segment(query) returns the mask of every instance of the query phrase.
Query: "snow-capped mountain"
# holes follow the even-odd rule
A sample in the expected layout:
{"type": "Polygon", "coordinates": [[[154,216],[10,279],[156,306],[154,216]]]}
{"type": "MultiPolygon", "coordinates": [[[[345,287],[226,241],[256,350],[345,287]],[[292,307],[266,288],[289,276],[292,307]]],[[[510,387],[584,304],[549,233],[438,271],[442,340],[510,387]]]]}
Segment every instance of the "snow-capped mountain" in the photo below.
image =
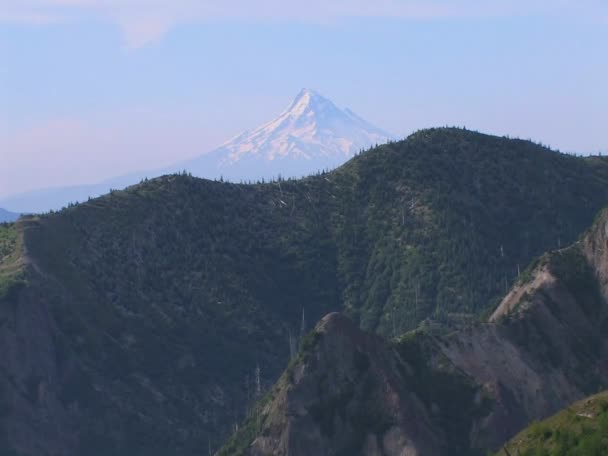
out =
{"type": "Polygon", "coordinates": [[[181,168],[203,177],[210,177],[219,172],[224,178],[245,180],[275,177],[280,174],[284,177],[302,176],[324,169],[331,169],[343,163],[359,151],[392,139],[392,135],[369,123],[348,109],[341,109],[328,99],[309,89],[303,89],[286,110],[275,119],[253,130],[245,132],[230,140],[212,152],[190,161],[181,164],[181,168]]]}
{"type": "Polygon", "coordinates": [[[330,101],[312,90],[303,89],[288,108],[275,119],[253,130],[245,132],[230,140],[211,152],[167,168],[150,171],[136,172],[93,184],[36,190],[0,199],[0,205],[14,212],[33,213],[59,209],[71,202],[79,202],[106,193],[112,188],[119,189],[136,183],[145,177],[149,178],[187,170],[195,176],[212,179],[222,178],[234,181],[253,181],[278,177],[301,177],[322,170],[332,169],[342,164],[359,151],[392,139],[390,134],[370,124],[348,109],[340,109],[330,101]]]}
{"type": "Polygon", "coordinates": [[[250,132],[246,132],[227,142],[219,149],[227,155],[223,163],[228,164],[254,156],[259,159],[272,160],[287,158],[297,158],[312,159],[318,157],[336,157],[345,160],[358,151],[378,143],[383,143],[390,139],[391,135],[368,123],[348,109],[341,110],[329,100],[308,89],[303,89],[289,107],[275,119],[250,132]]]}

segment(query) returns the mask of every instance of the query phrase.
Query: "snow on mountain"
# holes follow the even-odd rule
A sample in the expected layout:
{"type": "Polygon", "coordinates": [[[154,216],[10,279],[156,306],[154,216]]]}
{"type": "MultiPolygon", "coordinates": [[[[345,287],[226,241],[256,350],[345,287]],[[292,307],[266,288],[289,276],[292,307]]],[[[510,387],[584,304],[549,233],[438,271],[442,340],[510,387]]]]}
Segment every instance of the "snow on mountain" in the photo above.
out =
{"type": "Polygon", "coordinates": [[[188,161],[159,170],[137,172],[92,184],[36,190],[0,199],[1,206],[15,212],[33,213],[59,209],[69,203],[85,201],[88,197],[95,197],[108,192],[111,188],[120,189],[138,182],[145,177],[149,178],[187,170],[195,176],[212,179],[222,178],[234,181],[252,181],[277,177],[301,177],[322,170],[332,169],[342,164],[359,151],[392,139],[390,134],[372,125],[348,109],[340,109],[328,99],[311,90],[303,89],[287,109],[275,119],[251,131],[244,132],[213,151],[188,161]]]}
{"type": "Polygon", "coordinates": [[[303,89],[288,108],[275,119],[250,132],[246,132],[227,142],[219,148],[226,153],[225,164],[235,163],[252,155],[262,159],[273,160],[280,158],[301,158],[310,159],[321,156],[328,157],[336,156],[345,160],[355,153],[372,145],[385,142],[391,139],[391,135],[368,123],[349,110],[341,110],[330,101],[312,90],[303,89]]]}
{"type": "Polygon", "coordinates": [[[285,177],[296,177],[339,166],[359,151],[389,141],[393,136],[369,123],[348,109],[341,109],[328,99],[309,89],[303,89],[287,109],[275,119],[251,131],[247,131],[230,140],[212,152],[182,164],[182,168],[202,177],[209,177],[218,171],[225,178],[236,180],[243,180],[275,177],[280,174],[285,177]]]}

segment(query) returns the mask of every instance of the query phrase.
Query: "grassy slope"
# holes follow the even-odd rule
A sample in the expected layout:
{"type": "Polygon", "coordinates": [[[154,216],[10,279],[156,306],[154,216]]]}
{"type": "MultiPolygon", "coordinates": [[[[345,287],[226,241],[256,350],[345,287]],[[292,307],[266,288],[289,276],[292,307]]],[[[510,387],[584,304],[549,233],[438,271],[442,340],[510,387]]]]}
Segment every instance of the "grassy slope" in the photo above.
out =
{"type": "Polygon", "coordinates": [[[535,422],[511,440],[497,455],[546,456],[602,456],[608,453],[608,392],[604,392],[578,402],[552,417],[542,422],[535,422]]]}
{"type": "MultiPolygon", "coordinates": [[[[267,383],[277,378],[288,357],[288,332],[298,334],[301,311],[305,307],[308,321],[316,321],[326,312],[343,308],[365,328],[388,334],[404,332],[429,317],[448,321],[481,313],[503,292],[516,275],[517,267],[544,251],[574,240],[608,199],[608,167],[603,159],[580,159],[556,153],[530,143],[452,129],[424,130],[403,141],[364,153],[335,172],[298,181],[246,186],[205,181],[185,176],[163,177],[23,224],[28,252],[37,266],[49,275],[31,282],[31,289],[47,298],[62,334],[60,344],[65,353],[74,353],[97,382],[129,385],[113,405],[135,415],[142,410],[152,418],[147,423],[135,418],[122,426],[136,440],[120,448],[182,448],[186,455],[208,444],[209,436],[216,439],[243,416],[251,395],[253,371],[258,364],[267,383]],[[151,380],[171,406],[156,407],[140,389],[141,378],[151,380]],[[164,415],[187,429],[184,438],[175,436],[175,424],[153,421],[164,415]],[[224,389],[220,399],[210,396],[210,390],[219,386],[224,389]]],[[[109,405],[102,401],[90,406],[101,417],[109,405]]],[[[71,400],[87,397],[88,391],[75,391],[71,400]]]]}

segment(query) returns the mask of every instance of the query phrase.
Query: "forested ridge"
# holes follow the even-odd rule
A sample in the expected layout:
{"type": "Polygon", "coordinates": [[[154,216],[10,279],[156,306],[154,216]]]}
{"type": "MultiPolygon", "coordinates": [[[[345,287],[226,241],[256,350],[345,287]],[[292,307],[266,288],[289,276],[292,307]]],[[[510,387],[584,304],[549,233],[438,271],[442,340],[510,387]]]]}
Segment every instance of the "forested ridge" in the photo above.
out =
{"type": "MultiPolygon", "coordinates": [[[[608,162],[601,157],[581,158],[555,152],[530,142],[490,136],[459,129],[433,129],[418,132],[405,140],[364,151],[339,169],[302,179],[245,185],[203,180],[184,175],[165,176],[53,213],[24,219],[0,229],[0,240],[17,236],[8,259],[21,247],[23,271],[6,277],[0,267],[0,284],[9,283],[1,303],[7,310],[25,300],[44,306],[52,317],[52,339],[59,376],[54,382],[61,407],[71,411],[78,403],[78,444],[86,454],[152,454],[197,454],[201,447],[217,447],[257,397],[255,373],[259,371],[264,389],[275,380],[290,358],[290,346],[299,337],[303,316],[306,330],[329,311],[343,310],[365,329],[394,337],[420,325],[440,330],[474,321],[490,310],[534,256],[574,241],[608,200],[608,162]]],[[[38,373],[25,376],[35,385],[38,373]]]]}

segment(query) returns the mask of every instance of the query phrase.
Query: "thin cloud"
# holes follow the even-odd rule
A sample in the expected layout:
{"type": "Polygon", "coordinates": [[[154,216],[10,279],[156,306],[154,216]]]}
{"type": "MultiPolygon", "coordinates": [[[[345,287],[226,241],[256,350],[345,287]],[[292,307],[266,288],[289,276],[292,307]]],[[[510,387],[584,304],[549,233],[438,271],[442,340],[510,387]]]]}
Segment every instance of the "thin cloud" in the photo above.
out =
{"type": "Polygon", "coordinates": [[[387,17],[418,20],[445,18],[525,15],[540,15],[574,17],[605,17],[608,13],[608,6],[600,0],[586,0],[574,2],[569,0],[499,0],[491,2],[478,0],[377,0],[373,2],[366,0],[310,0],[306,2],[290,0],[173,0],[169,2],[163,0],[0,0],[0,22],[42,24],[59,20],[77,20],[91,16],[117,25],[122,32],[127,48],[137,48],[158,40],[177,25],[184,23],[201,23],[217,20],[239,20],[259,22],[295,21],[302,22],[325,23],[347,17],[387,17]]]}

